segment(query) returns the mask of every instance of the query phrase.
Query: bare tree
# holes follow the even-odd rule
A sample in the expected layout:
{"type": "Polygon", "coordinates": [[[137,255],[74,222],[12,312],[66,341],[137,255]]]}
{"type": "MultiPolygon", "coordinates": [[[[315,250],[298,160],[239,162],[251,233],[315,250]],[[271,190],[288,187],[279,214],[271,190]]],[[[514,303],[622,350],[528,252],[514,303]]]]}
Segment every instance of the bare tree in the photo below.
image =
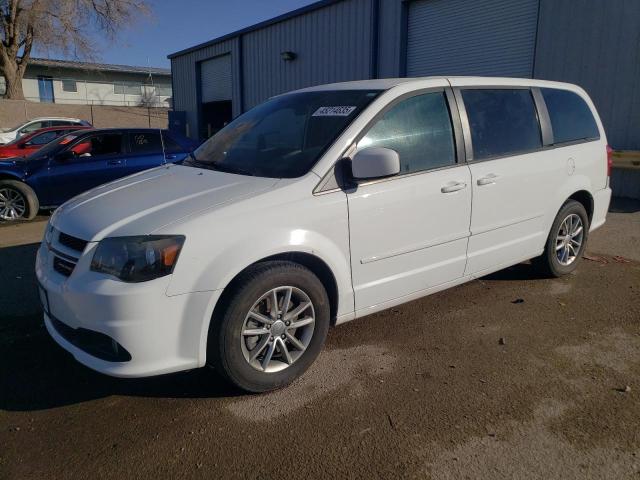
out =
{"type": "Polygon", "coordinates": [[[95,34],[112,41],[118,32],[138,19],[149,14],[150,10],[145,0],[0,0],[0,74],[6,78],[6,98],[23,100],[22,79],[34,48],[43,53],[59,53],[63,55],[71,55],[77,58],[94,58],[99,49],[95,34]]]}

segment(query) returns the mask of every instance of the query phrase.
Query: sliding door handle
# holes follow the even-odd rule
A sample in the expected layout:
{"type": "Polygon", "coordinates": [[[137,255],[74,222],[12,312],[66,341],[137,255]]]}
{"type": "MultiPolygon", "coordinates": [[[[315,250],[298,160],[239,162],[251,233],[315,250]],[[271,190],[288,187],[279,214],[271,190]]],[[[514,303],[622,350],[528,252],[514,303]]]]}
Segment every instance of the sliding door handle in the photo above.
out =
{"type": "Polygon", "coordinates": [[[441,187],[441,192],[446,194],[447,193],[451,193],[459,191],[467,187],[467,184],[463,182],[450,182],[441,187]]]}
{"type": "Polygon", "coordinates": [[[499,175],[493,174],[489,174],[477,180],[477,184],[478,186],[482,186],[494,184],[496,183],[498,176],[499,175]]]}

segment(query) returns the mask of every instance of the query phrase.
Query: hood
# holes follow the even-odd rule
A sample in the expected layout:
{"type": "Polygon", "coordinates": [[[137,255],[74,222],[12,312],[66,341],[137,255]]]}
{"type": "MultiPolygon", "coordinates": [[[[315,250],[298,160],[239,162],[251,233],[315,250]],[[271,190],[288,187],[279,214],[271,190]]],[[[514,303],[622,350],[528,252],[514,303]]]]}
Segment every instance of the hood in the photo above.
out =
{"type": "Polygon", "coordinates": [[[0,140],[1,140],[5,143],[6,143],[15,139],[16,135],[14,131],[8,130],[2,130],[4,131],[0,131],[0,140]]]}
{"type": "Polygon", "coordinates": [[[244,176],[177,165],[171,165],[150,170],[95,188],[72,199],[59,208],[50,221],[56,229],[85,240],[97,241],[108,236],[148,235],[161,227],[192,214],[257,194],[273,187],[279,179],[244,176]]]}

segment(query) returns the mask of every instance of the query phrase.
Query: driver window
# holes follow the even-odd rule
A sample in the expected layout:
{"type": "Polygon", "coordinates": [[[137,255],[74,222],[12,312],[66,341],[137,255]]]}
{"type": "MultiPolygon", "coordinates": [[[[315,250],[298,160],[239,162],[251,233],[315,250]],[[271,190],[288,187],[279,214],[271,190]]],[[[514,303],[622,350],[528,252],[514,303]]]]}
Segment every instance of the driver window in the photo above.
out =
{"type": "Polygon", "coordinates": [[[51,131],[45,132],[41,134],[37,135],[27,142],[26,145],[33,145],[38,146],[45,145],[54,140],[58,136],[58,132],[51,131]]]}
{"type": "Polygon", "coordinates": [[[435,92],[411,97],[398,103],[384,114],[358,143],[358,149],[370,147],[383,147],[395,150],[399,155],[402,174],[438,168],[455,164],[456,160],[454,137],[451,120],[444,92],[435,92]]]}
{"type": "Polygon", "coordinates": [[[122,134],[105,134],[103,135],[98,135],[88,138],[83,139],[80,143],[74,145],[71,149],[78,157],[92,157],[109,155],[109,156],[122,154],[122,134]]]}

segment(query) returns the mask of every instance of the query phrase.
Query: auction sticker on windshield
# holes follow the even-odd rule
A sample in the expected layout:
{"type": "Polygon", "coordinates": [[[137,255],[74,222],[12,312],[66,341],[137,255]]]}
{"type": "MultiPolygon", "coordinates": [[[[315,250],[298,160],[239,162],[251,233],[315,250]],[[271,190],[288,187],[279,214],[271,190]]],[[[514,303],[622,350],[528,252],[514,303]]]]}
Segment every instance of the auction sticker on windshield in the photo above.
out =
{"type": "Polygon", "coordinates": [[[349,116],[352,112],[356,110],[357,106],[327,106],[318,108],[312,116],[314,117],[333,116],[349,116]]]}

